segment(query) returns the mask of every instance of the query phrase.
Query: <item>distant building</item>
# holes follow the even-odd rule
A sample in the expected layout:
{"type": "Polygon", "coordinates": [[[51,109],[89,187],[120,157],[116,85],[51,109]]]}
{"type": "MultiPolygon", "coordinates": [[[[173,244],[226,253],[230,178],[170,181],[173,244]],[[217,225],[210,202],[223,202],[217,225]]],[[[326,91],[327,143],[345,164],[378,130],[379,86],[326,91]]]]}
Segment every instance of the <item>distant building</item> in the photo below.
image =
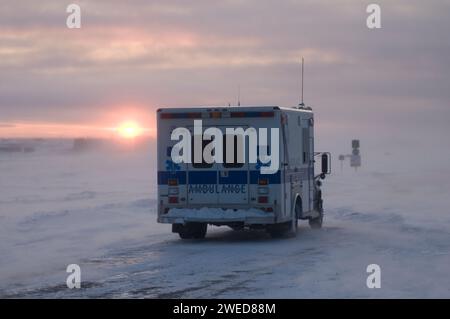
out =
{"type": "Polygon", "coordinates": [[[16,142],[8,142],[4,143],[0,143],[0,153],[26,153],[33,152],[34,148],[31,146],[22,143],[16,142]]]}
{"type": "Polygon", "coordinates": [[[102,147],[103,147],[103,145],[102,141],[98,139],[86,138],[75,138],[73,142],[73,150],[77,152],[87,151],[96,150],[102,147]]]}

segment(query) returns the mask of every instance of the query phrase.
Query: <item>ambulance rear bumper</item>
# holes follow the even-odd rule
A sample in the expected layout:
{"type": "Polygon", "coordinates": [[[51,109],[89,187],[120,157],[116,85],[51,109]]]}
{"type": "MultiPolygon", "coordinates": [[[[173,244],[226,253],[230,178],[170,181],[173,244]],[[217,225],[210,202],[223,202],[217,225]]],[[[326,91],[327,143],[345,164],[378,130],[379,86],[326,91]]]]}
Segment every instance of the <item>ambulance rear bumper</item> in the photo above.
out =
{"type": "Polygon", "coordinates": [[[183,224],[191,222],[199,222],[212,224],[243,223],[244,225],[267,224],[272,224],[276,223],[276,215],[272,212],[267,212],[257,209],[253,209],[245,210],[241,209],[237,210],[214,208],[205,208],[198,209],[171,209],[165,214],[160,214],[158,217],[158,223],[179,224],[183,224]]]}

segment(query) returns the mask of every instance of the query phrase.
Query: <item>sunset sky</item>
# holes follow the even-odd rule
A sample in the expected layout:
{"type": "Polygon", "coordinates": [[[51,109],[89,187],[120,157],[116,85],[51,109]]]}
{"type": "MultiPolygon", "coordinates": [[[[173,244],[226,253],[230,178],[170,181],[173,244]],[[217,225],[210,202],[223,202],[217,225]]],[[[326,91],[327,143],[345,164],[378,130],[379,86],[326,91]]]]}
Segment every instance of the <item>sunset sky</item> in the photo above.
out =
{"type": "Polygon", "coordinates": [[[347,0],[331,1],[303,0],[268,1],[260,0],[187,0],[171,1],[143,0],[73,1],[81,6],[82,29],[67,29],[66,24],[66,8],[72,1],[49,0],[31,1],[0,1],[0,137],[35,137],[109,136],[116,127],[125,121],[136,121],[150,134],[154,134],[155,110],[160,107],[225,105],[236,104],[238,85],[241,89],[241,105],[274,105],[291,106],[299,103],[299,60],[305,56],[305,101],[314,108],[322,134],[340,134],[346,138],[356,133],[362,136],[406,136],[424,131],[439,136],[450,133],[450,18],[450,2],[410,0],[376,1],[382,8],[382,29],[371,30],[366,27],[366,6],[374,1],[347,0]]]}

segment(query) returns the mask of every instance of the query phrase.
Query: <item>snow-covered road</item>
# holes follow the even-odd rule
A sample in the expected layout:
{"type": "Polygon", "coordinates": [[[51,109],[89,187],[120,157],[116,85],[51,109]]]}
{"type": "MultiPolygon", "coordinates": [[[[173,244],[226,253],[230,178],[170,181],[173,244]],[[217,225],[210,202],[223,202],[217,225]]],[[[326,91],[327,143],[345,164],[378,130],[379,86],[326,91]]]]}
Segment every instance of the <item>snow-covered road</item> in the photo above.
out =
{"type": "Polygon", "coordinates": [[[376,298],[383,297],[450,297],[450,248],[449,181],[442,181],[442,176],[450,173],[446,160],[433,166],[412,165],[408,168],[396,165],[389,155],[380,156],[376,161],[366,160],[367,165],[357,172],[346,168],[342,173],[337,166],[332,177],[325,181],[326,218],[323,230],[312,230],[303,221],[296,238],[272,239],[262,231],[233,231],[227,228],[209,227],[206,240],[183,241],[170,232],[170,226],[156,223],[155,177],[151,152],[73,154],[68,151],[0,156],[0,297],[95,297],[240,298],[264,297],[285,298],[340,297],[376,298]],[[66,288],[66,266],[73,263],[79,264],[82,270],[82,290],[66,288]],[[368,289],[366,285],[366,266],[374,263],[381,266],[381,289],[368,289]]]}

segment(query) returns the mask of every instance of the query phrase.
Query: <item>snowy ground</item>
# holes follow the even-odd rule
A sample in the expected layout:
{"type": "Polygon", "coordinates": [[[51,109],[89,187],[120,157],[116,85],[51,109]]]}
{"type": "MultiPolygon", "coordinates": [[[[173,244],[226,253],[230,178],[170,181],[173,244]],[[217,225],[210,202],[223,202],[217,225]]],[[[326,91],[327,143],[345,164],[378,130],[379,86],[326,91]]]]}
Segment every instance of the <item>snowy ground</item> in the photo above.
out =
{"type": "Polygon", "coordinates": [[[333,175],[325,181],[324,193],[326,210],[325,228],[313,231],[303,222],[296,238],[272,240],[265,232],[233,231],[226,228],[210,227],[204,241],[183,241],[170,232],[170,226],[156,223],[155,201],[156,187],[153,150],[74,154],[63,144],[28,154],[0,154],[0,296],[13,298],[84,297],[252,298],[257,297],[292,298],[329,297],[357,298],[402,297],[450,297],[450,195],[450,182],[443,177],[450,176],[449,156],[441,156],[431,165],[424,159],[413,160],[405,155],[383,153],[363,154],[363,167],[356,172],[345,165],[342,172],[336,162],[333,175]],[[78,263],[82,270],[82,290],[70,290],[65,286],[67,264],[78,263]],[[366,284],[366,266],[373,263],[381,266],[382,289],[367,289],[366,284]],[[399,161],[408,157],[408,165],[399,161]]]}

